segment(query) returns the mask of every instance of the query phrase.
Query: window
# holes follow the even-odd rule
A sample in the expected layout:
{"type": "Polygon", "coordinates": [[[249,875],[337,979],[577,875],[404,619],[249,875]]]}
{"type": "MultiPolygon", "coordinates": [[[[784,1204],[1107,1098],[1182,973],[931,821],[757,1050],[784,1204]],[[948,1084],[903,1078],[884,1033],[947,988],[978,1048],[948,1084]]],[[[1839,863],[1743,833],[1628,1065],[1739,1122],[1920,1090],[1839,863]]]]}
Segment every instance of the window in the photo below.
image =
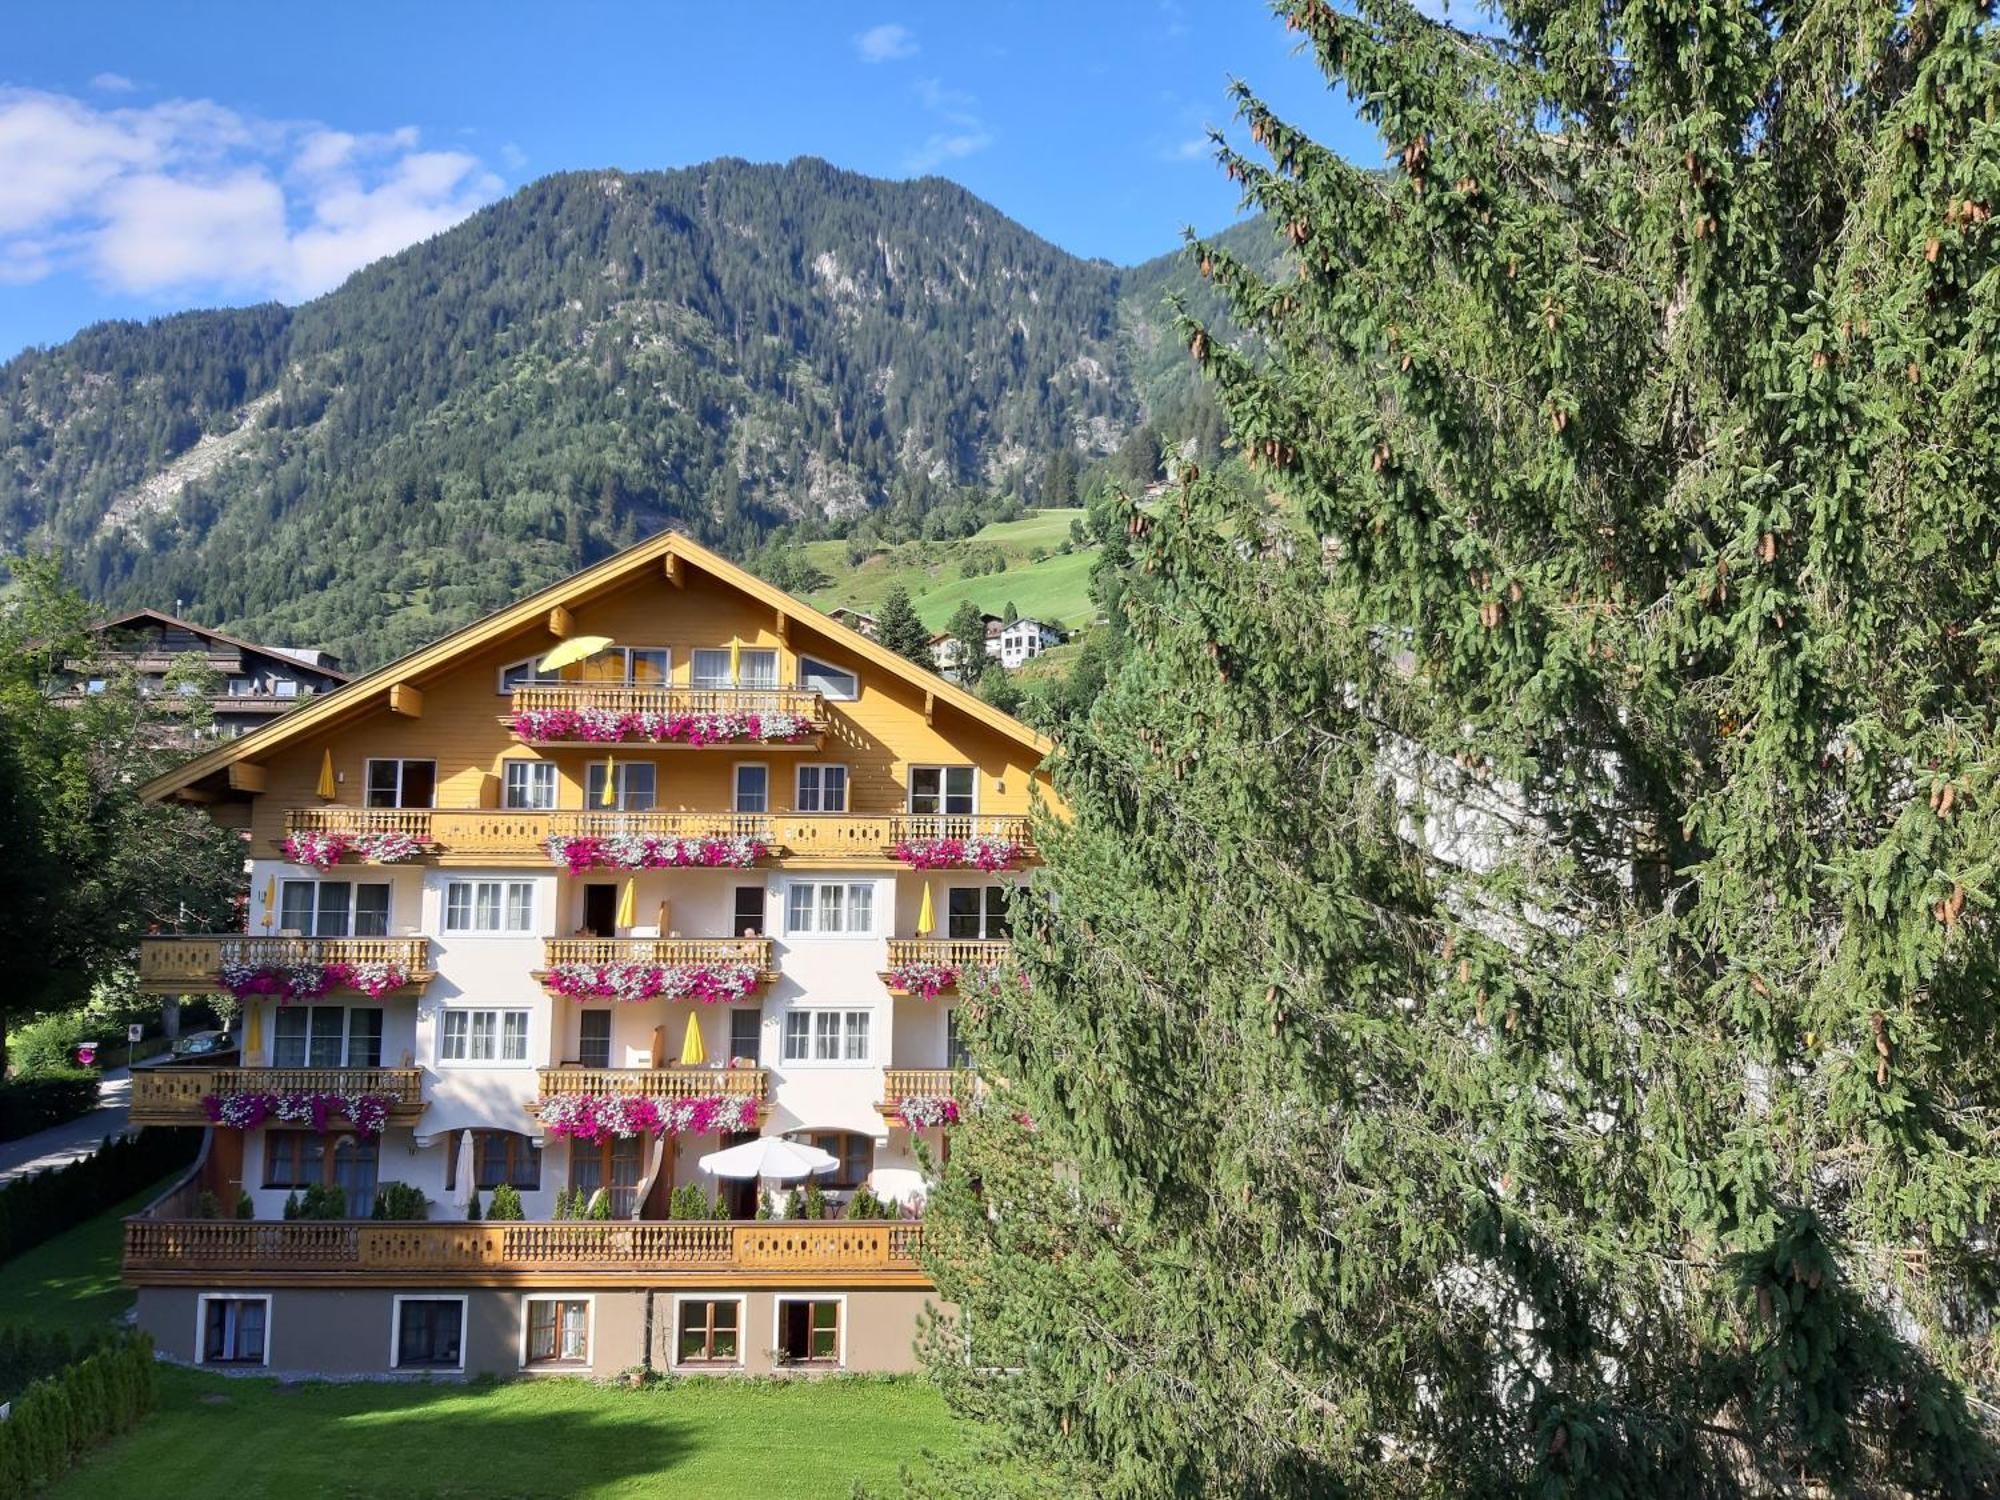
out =
{"type": "Polygon", "coordinates": [[[612,1014],[608,1009],[583,1010],[579,1014],[579,1034],[578,1061],[581,1066],[592,1068],[606,1068],[610,1067],[612,1014]]]}
{"type": "Polygon", "coordinates": [[[692,652],[691,685],[698,689],[719,690],[737,687],[748,689],[775,689],[778,681],[778,652],[767,649],[742,649],[738,656],[738,670],[733,682],[730,671],[730,652],[726,649],[703,649],[692,652]]]}
{"type": "Polygon", "coordinates": [[[108,686],[108,679],[89,679],[86,684],[86,693],[90,695],[101,695],[107,692],[108,686]]]}
{"type": "Polygon", "coordinates": [[[267,1296],[229,1297],[203,1294],[198,1297],[201,1332],[201,1362],[205,1364],[263,1364],[267,1362],[266,1350],[270,1300],[267,1296]]]}
{"type": "Polygon", "coordinates": [[[607,765],[601,762],[592,762],[587,770],[586,807],[593,809],[612,807],[629,811],[651,810],[656,804],[657,768],[652,762],[615,762],[614,771],[613,801],[607,805],[603,798],[607,765]]]}
{"type": "Polygon", "coordinates": [[[611,646],[599,651],[575,667],[564,669],[561,677],[589,682],[649,686],[663,685],[668,679],[671,653],[665,648],[642,648],[611,646]]]}
{"type": "Polygon", "coordinates": [[[679,1364],[734,1364],[740,1362],[743,1303],[741,1299],[690,1299],[679,1301],[675,1362],[679,1364]]]}
{"type": "Polygon", "coordinates": [[[527,1061],[528,1010],[453,1009],[443,1011],[440,1056],[443,1061],[513,1063],[527,1061]]]}
{"type": "Polygon", "coordinates": [[[842,813],[847,810],[847,766],[835,764],[808,764],[797,767],[796,811],[842,813]]]}
{"type": "Polygon", "coordinates": [[[975,771],[970,765],[944,767],[912,767],[909,772],[909,812],[922,815],[953,815],[970,814],[975,811],[975,771]]]}
{"type": "Polygon", "coordinates": [[[777,1354],[779,1364],[839,1364],[841,1356],[840,1325],[842,1306],[840,1299],[810,1300],[779,1299],[777,1303],[777,1354]]]}
{"type": "Polygon", "coordinates": [[[832,934],[865,935],[873,933],[873,882],[792,882],[787,889],[787,932],[793,935],[819,935],[832,934]]]}
{"type": "Polygon", "coordinates": [[[1008,889],[1002,886],[991,885],[983,887],[950,887],[948,893],[947,936],[951,939],[1004,939],[1012,936],[1007,913],[1008,889]]]}
{"type": "Polygon", "coordinates": [[[518,1133],[494,1129],[473,1130],[474,1159],[472,1163],[457,1163],[457,1170],[473,1170],[475,1188],[489,1190],[504,1184],[523,1190],[539,1190],[541,1170],[541,1147],[535,1139],[518,1133]]]}
{"type": "Polygon", "coordinates": [[[763,813],[769,811],[769,771],[766,765],[745,763],[735,766],[734,795],[734,810],[738,812],[763,813]]]}
{"type": "Polygon", "coordinates": [[[600,1188],[607,1192],[613,1219],[629,1219],[634,1216],[642,1170],[642,1142],[638,1136],[592,1141],[573,1138],[570,1143],[570,1187],[583,1193],[587,1203],[600,1188]]]}
{"type": "Polygon", "coordinates": [[[788,1063],[866,1062],[869,1058],[871,1012],[864,1010],[793,1010],[785,1016],[783,1059],[788,1063]]]}
{"type": "Polygon", "coordinates": [[[557,768],[554,763],[514,759],[505,763],[503,807],[513,810],[553,810],[556,805],[557,783],[557,768]]]}
{"type": "Polygon", "coordinates": [[[737,886],[734,892],[734,910],[732,931],[739,936],[762,936],[765,929],[766,892],[763,886],[737,886]]]}
{"type": "Polygon", "coordinates": [[[264,1131],[264,1186],[268,1188],[296,1188],[326,1184],[327,1173],[325,1148],[328,1138],[310,1130],[272,1130],[264,1131]]]}
{"type": "Polygon", "coordinates": [[[300,695],[299,691],[300,685],[296,680],[279,678],[271,681],[271,689],[275,696],[281,698],[294,698],[300,695]]]}
{"type": "Polygon", "coordinates": [[[391,890],[389,883],[354,883],[346,881],[286,880],[281,886],[280,931],[318,937],[387,936],[391,890]]]}
{"type": "Polygon", "coordinates": [[[459,1368],[463,1363],[462,1336],[465,1306],[465,1298],[434,1298],[396,1297],[395,1302],[395,1368],[431,1367],[459,1368]]]}
{"type": "Polygon", "coordinates": [[[383,1012],[379,1007],[303,1006],[280,1006],[273,1019],[272,1066],[280,1068],[375,1068],[381,1066],[383,1012]]]}
{"type": "Polygon", "coordinates": [[[761,1061],[762,1008],[735,1008],[730,1011],[729,1056],[731,1060],[742,1059],[755,1063],[761,1061]]]}
{"type": "Polygon", "coordinates": [[[446,888],[445,931],[451,932],[486,933],[527,933],[532,930],[534,881],[466,881],[450,881],[446,888]]]}
{"type": "Polygon", "coordinates": [[[528,1298],[526,1303],[524,1364],[588,1364],[589,1300],[581,1298],[528,1298]]]}
{"type": "Polygon", "coordinates": [[[435,762],[430,760],[372,759],[367,762],[367,783],[366,806],[373,808],[429,808],[433,805],[436,775],[435,762]]]}
{"type": "Polygon", "coordinates": [[[379,1137],[344,1134],[327,1136],[312,1130],[271,1129],[264,1132],[264,1187],[299,1190],[310,1186],[341,1187],[346,1197],[347,1216],[365,1218],[372,1211],[379,1163],[379,1137]]]}
{"type": "Polygon", "coordinates": [[[227,690],[227,695],[233,697],[241,697],[254,695],[255,689],[255,684],[252,678],[245,676],[233,676],[228,679],[227,690]]]}
{"type": "Polygon", "coordinates": [[[502,667],[499,671],[497,689],[502,694],[511,694],[515,688],[536,683],[542,680],[538,675],[537,658],[528,658],[502,667]]]}
{"type": "Polygon", "coordinates": [[[834,1188],[857,1188],[868,1179],[868,1174],[875,1170],[875,1143],[872,1137],[845,1130],[816,1130],[806,1137],[806,1144],[818,1147],[828,1155],[839,1159],[840,1165],[819,1179],[824,1186],[834,1188]]]}
{"type": "Polygon", "coordinates": [[[855,674],[810,657],[800,656],[799,661],[799,687],[817,691],[827,699],[852,700],[858,696],[858,680],[855,674]]]}

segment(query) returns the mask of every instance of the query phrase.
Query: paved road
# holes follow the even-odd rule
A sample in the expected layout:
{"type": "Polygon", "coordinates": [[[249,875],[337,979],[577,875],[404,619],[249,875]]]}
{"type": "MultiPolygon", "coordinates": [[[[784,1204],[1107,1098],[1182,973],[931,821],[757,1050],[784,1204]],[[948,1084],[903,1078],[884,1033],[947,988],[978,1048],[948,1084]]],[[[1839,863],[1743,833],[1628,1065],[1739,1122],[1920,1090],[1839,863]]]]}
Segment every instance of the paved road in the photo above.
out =
{"type": "Polygon", "coordinates": [[[0,1144],[0,1184],[43,1169],[64,1164],[92,1153],[106,1136],[122,1135],[128,1128],[127,1106],[131,1083],[129,1069],[106,1071],[101,1085],[99,1106],[94,1112],[27,1137],[0,1144]]]}

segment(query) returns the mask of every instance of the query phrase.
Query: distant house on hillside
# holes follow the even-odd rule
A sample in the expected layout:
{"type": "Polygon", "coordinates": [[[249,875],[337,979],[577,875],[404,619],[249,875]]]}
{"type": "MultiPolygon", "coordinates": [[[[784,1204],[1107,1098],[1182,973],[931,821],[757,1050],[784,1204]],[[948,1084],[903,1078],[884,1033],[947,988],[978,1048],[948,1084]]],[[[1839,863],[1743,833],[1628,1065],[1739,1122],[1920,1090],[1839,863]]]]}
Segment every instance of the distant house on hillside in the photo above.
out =
{"type": "Polygon", "coordinates": [[[107,692],[113,682],[127,672],[136,676],[142,694],[164,693],[169,671],[198,664],[213,674],[215,690],[210,697],[215,738],[235,738],[317,694],[331,691],[350,680],[333,654],[317,649],[257,645],[153,609],[138,609],[91,627],[98,648],[90,657],[67,660],[52,693],[61,702],[107,692]]]}
{"type": "Polygon", "coordinates": [[[1012,670],[1066,639],[1064,632],[1057,626],[1031,618],[1022,618],[1011,624],[1004,625],[998,637],[997,649],[989,632],[988,655],[996,655],[1004,668],[1012,670]]]}
{"type": "MultiPolygon", "coordinates": [[[[959,663],[959,642],[947,632],[938,632],[930,638],[933,661],[940,672],[955,669],[959,663]]],[[[991,614],[982,614],[985,631],[985,655],[998,660],[1001,654],[1000,637],[1003,627],[1002,617],[991,614]]]]}
{"type": "Polygon", "coordinates": [[[877,618],[873,615],[849,607],[841,606],[828,611],[831,618],[871,640],[878,639],[877,618]]]}

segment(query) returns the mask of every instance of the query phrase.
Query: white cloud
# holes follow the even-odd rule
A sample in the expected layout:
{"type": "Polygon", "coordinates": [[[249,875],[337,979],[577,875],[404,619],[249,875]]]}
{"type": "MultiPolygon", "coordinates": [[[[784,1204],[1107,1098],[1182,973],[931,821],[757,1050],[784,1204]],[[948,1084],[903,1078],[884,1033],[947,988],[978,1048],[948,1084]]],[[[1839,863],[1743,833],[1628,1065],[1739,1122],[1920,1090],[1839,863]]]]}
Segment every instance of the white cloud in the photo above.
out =
{"type": "Polygon", "coordinates": [[[500,146],[500,154],[503,164],[511,170],[518,171],[527,165],[529,159],[526,152],[515,142],[509,141],[500,146]]]}
{"type": "Polygon", "coordinates": [[[944,86],[937,78],[918,79],[914,89],[926,112],[936,117],[942,128],[933,130],[904,154],[905,169],[917,173],[928,172],[945,163],[971,156],[992,144],[993,136],[977,109],[978,100],[970,93],[944,86]]]}
{"type": "Polygon", "coordinates": [[[914,35],[909,28],[901,24],[885,23],[873,27],[855,36],[853,40],[859,57],[864,63],[877,64],[906,59],[916,55],[920,51],[914,35]]]}
{"type": "Polygon", "coordinates": [[[1162,148],[1159,154],[1161,160],[1169,162],[1189,162],[1204,159],[1208,154],[1213,143],[1204,136],[1187,139],[1162,148]]]}
{"type": "Polygon", "coordinates": [[[133,80],[119,73],[106,71],[96,74],[90,81],[90,86],[96,90],[108,93],[126,93],[134,91],[137,86],[133,80]]]}
{"type": "Polygon", "coordinates": [[[207,100],[176,100],[145,108],[101,109],[61,94],[0,88],[0,281],[23,282],[78,268],[114,290],[150,294],[208,289],[297,301],[328,290],[364,264],[443,230],[499,195],[504,184],[466,152],[425,150],[414,127],[365,134],[309,123],[260,120],[207,100]]]}

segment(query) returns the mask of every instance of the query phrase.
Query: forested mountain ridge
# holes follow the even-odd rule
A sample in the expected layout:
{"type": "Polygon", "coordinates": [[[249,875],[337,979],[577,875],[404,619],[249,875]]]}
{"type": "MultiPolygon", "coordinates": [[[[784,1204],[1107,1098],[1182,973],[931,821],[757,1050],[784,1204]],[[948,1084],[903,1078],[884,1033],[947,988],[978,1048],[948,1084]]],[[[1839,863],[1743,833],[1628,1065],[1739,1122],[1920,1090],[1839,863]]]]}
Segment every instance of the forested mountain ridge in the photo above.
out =
{"type": "Polygon", "coordinates": [[[261,638],[322,643],[361,663],[384,660],[668,523],[741,557],[783,522],[887,510],[916,516],[975,487],[1034,495],[1052,453],[1109,454],[1145,417],[1155,318],[1120,306],[1128,275],[1156,302],[1162,277],[1069,256],[944,179],[885,183],[804,159],[776,167],[725,160],[671,173],[575,172],[542,179],[434,239],[371,266],[317,301],[103,325],[0,366],[0,548],[57,547],[94,598],[175,606],[261,638]]]}

